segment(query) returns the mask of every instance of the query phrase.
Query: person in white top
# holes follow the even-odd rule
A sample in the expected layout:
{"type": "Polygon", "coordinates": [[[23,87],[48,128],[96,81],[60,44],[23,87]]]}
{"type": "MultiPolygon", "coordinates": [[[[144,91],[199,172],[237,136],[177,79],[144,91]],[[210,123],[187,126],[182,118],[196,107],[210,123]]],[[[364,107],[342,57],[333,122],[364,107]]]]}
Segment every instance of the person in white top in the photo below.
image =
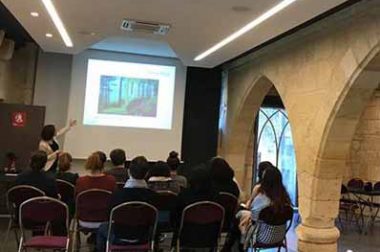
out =
{"type": "Polygon", "coordinates": [[[63,135],[76,125],[77,121],[75,120],[70,120],[69,125],[57,131],[55,127],[55,125],[45,125],[42,130],[41,135],[41,139],[39,143],[39,150],[43,151],[47,154],[48,158],[48,160],[44,168],[45,171],[56,173],[57,170],[58,158],[60,152],[59,147],[57,140],[57,138],[63,135]]]}

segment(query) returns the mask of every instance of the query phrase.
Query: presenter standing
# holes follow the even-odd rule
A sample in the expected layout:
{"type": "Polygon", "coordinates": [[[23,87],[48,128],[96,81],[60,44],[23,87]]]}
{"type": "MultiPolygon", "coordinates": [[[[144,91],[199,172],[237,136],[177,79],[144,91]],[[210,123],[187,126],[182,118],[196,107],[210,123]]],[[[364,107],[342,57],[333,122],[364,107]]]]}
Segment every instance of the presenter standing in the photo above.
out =
{"type": "Polygon", "coordinates": [[[69,125],[57,131],[55,127],[55,125],[45,125],[42,130],[41,135],[41,139],[39,143],[39,150],[46,152],[47,156],[48,156],[48,160],[44,168],[45,171],[50,171],[48,172],[56,173],[58,164],[58,159],[60,151],[59,149],[59,145],[57,141],[57,137],[64,135],[67,132],[73,127],[76,125],[77,121],[75,120],[70,120],[69,125]]]}

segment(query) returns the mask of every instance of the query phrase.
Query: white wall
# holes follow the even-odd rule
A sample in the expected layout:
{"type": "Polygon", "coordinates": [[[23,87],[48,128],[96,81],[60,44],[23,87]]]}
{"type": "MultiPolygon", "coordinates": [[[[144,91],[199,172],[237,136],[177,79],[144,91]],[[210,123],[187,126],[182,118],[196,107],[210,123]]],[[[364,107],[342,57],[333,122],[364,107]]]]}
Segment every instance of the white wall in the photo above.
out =
{"type": "Polygon", "coordinates": [[[54,124],[59,128],[64,126],[67,121],[68,104],[69,98],[71,78],[72,64],[72,55],[53,53],[47,53],[40,51],[38,59],[36,76],[35,85],[34,100],[33,104],[35,105],[46,106],[45,124],[54,124]]]}
{"type": "Polygon", "coordinates": [[[129,159],[137,155],[144,155],[151,160],[166,159],[169,151],[174,150],[180,151],[182,140],[182,126],[186,79],[186,69],[178,60],[166,58],[152,57],[92,50],[88,50],[73,57],[70,96],[69,94],[68,118],[78,119],[78,126],[65,136],[65,151],[72,153],[75,158],[86,158],[92,151],[101,150],[107,153],[114,148],[122,148],[126,150],[129,159]],[[82,125],[86,82],[87,66],[87,62],[89,58],[106,60],[125,61],[140,63],[171,65],[176,66],[176,80],[172,126],[172,130],[155,130],[117,127],[92,126],[82,125]]]}

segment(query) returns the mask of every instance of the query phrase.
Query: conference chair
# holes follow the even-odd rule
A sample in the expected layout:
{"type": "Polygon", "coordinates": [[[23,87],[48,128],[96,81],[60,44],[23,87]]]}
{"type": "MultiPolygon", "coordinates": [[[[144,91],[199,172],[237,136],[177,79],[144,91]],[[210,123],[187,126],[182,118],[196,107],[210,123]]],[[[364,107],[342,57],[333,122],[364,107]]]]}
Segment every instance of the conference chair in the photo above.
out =
{"type": "Polygon", "coordinates": [[[222,232],[229,232],[236,213],[238,208],[238,198],[234,195],[230,193],[224,192],[220,192],[217,197],[217,201],[220,205],[224,207],[225,211],[225,215],[223,227],[222,232]]]}
{"type": "Polygon", "coordinates": [[[125,186],[125,182],[116,182],[118,190],[122,190],[124,187],[125,186]]]}
{"type": "Polygon", "coordinates": [[[158,210],[153,206],[144,202],[135,201],[120,204],[112,209],[109,220],[108,232],[106,244],[106,252],[117,251],[154,251],[155,237],[158,220],[158,210]]]}
{"type": "Polygon", "coordinates": [[[222,229],[225,212],[223,207],[218,203],[207,201],[199,201],[201,202],[194,203],[188,206],[183,210],[177,240],[177,251],[181,251],[183,249],[208,249],[214,251],[216,251],[218,247],[218,242],[222,229]]]}
{"type": "Polygon", "coordinates": [[[354,218],[358,229],[359,231],[361,230],[361,226],[359,222],[359,220],[361,217],[361,212],[358,200],[352,199],[349,192],[347,187],[346,186],[342,184],[341,187],[341,196],[339,204],[339,208],[338,221],[343,232],[344,228],[344,227],[342,219],[342,215],[344,212],[345,220],[349,224],[351,224],[354,218]]]}
{"type": "Polygon", "coordinates": [[[56,181],[58,192],[62,201],[66,203],[71,200],[74,199],[75,190],[75,186],[71,183],[64,180],[58,179],[56,179],[56,181]]]}
{"type": "Polygon", "coordinates": [[[232,224],[234,220],[237,221],[235,217],[238,207],[238,198],[234,195],[230,193],[226,192],[220,192],[217,197],[217,202],[223,207],[225,211],[225,215],[223,225],[222,232],[221,236],[222,236],[221,242],[225,242],[224,241],[228,235],[228,234],[231,230],[232,224]]]}
{"type": "Polygon", "coordinates": [[[80,232],[87,234],[96,232],[99,227],[101,223],[108,221],[110,204],[112,192],[106,190],[98,189],[90,189],[79,193],[76,197],[76,201],[75,206],[76,208],[73,226],[74,226],[74,238],[73,247],[76,249],[80,249],[80,232]],[[84,222],[91,225],[83,225],[83,221],[84,222]]]}
{"type": "Polygon", "coordinates": [[[45,196],[41,196],[39,197],[35,197],[25,201],[20,205],[19,216],[19,223],[21,234],[18,251],[20,252],[28,248],[42,250],[46,249],[68,251],[70,239],[69,238],[69,232],[64,236],[52,235],[49,226],[55,224],[64,225],[68,232],[69,226],[69,211],[66,204],[56,199],[45,196]],[[36,227],[40,228],[41,226],[45,227],[42,235],[37,235],[27,239],[25,235],[26,230],[35,230],[36,227]]]}
{"type": "Polygon", "coordinates": [[[286,235],[292,225],[293,215],[293,210],[291,206],[286,206],[281,213],[276,213],[273,205],[265,208],[260,212],[259,217],[257,222],[252,224],[247,233],[248,245],[251,251],[257,251],[267,249],[277,248],[280,252],[282,247],[288,252],[286,235]]]}
{"type": "Polygon", "coordinates": [[[19,223],[18,220],[18,211],[21,204],[25,201],[31,198],[46,195],[43,191],[35,187],[26,185],[17,185],[19,186],[14,186],[9,189],[6,194],[6,205],[9,215],[9,220],[7,229],[2,246],[2,251],[4,251],[4,248],[8,242],[9,234],[12,229],[14,230],[17,246],[18,246],[19,237],[18,236],[19,223]]]}
{"type": "Polygon", "coordinates": [[[75,186],[71,183],[64,180],[58,179],[57,178],[56,182],[59,196],[61,201],[62,201],[68,205],[69,209],[70,216],[74,216],[73,215],[75,211],[75,199],[74,201],[75,193],[75,186]]]}
{"type": "Polygon", "coordinates": [[[362,179],[358,178],[354,178],[352,179],[348,182],[347,187],[350,189],[356,189],[358,190],[363,189],[364,185],[364,181],[362,179]]]}

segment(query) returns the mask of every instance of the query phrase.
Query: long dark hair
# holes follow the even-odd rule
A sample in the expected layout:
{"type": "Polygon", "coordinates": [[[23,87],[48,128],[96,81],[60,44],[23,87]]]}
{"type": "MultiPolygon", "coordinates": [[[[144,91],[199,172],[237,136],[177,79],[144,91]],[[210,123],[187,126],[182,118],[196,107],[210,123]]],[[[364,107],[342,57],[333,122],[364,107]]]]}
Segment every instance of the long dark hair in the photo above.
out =
{"type": "Polygon", "coordinates": [[[227,161],[222,158],[218,157],[214,157],[209,161],[210,171],[210,175],[213,182],[220,184],[225,184],[232,183],[233,181],[234,176],[234,172],[232,168],[230,166],[227,161]]]}
{"type": "Polygon", "coordinates": [[[271,201],[274,208],[275,212],[282,212],[285,206],[289,206],[291,203],[289,195],[286,190],[282,182],[282,177],[281,173],[278,168],[273,166],[271,167],[267,167],[264,172],[262,180],[261,180],[259,192],[265,194],[271,201]]]}

